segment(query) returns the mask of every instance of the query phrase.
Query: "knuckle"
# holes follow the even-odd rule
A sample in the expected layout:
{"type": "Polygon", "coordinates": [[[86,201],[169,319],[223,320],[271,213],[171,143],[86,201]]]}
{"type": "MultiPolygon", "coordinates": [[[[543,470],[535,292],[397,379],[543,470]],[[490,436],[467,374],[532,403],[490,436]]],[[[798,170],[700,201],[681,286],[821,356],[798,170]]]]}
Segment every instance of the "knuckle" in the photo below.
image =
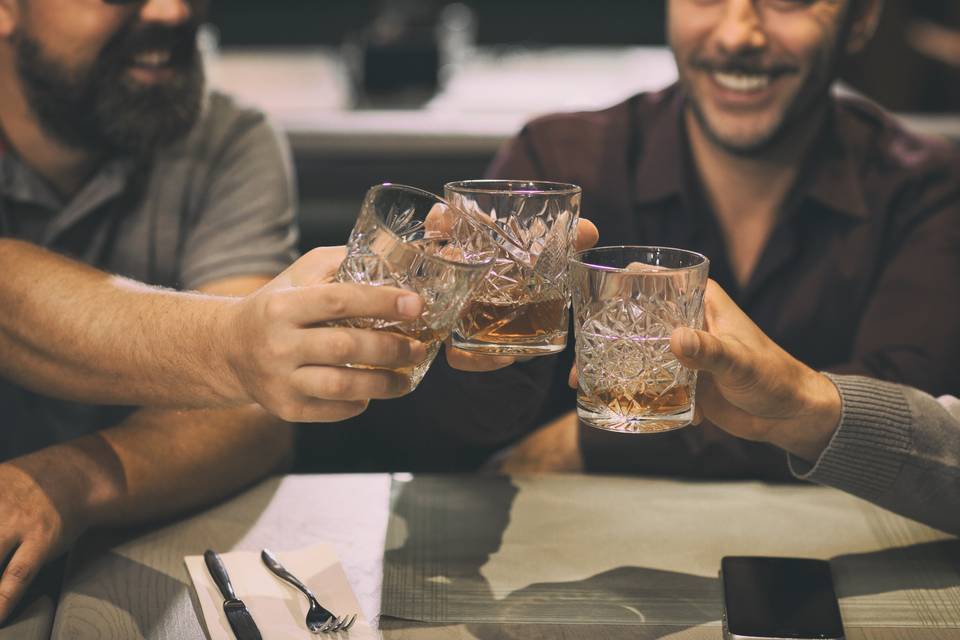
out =
{"type": "Polygon", "coordinates": [[[289,316],[291,308],[287,296],[280,294],[275,294],[268,297],[264,304],[264,315],[268,322],[277,322],[285,320],[289,316]]]}
{"type": "Polygon", "coordinates": [[[4,575],[16,584],[24,584],[28,582],[32,579],[35,570],[34,566],[21,562],[12,562],[6,568],[4,575]]]}
{"type": "Polygon", "coordinates": [[[326,288],[323,298],[323,303],[328,314],[332,316],[342,316],[346,315],[350,307],[349,299],[346,291],[344,285],[332,285],[326,288]]]}
{"type": "Polygon", "coordinates": [[[356,342],[352,335],[348,332],[343,330],[336,330],[330,332],[326,347],[331,358],[338,363],[348,363],[355,352],[356,342]]]}
{"type": "Polygon", "coordinates": [[[400,337],[387,334],[380,334],[382,337],[379,350],[389,363],[402,363],[410,359],[410,346],[409,341],[400,337]]]}
{"type": "Polygon", "coordinates": [[[264,345],[265,356],[272,361],[284,360],[293,352],[289,340],[282,334],[272,333],[266,337],[264,345]]]}
{"type": "Polygon", "coordinates": [[[339,399],[346,398],[352,390],[353,384],[350,375],[344,372],[337,371],[330,374],[325,384],[326,396],[331,399],[339,399]]]}

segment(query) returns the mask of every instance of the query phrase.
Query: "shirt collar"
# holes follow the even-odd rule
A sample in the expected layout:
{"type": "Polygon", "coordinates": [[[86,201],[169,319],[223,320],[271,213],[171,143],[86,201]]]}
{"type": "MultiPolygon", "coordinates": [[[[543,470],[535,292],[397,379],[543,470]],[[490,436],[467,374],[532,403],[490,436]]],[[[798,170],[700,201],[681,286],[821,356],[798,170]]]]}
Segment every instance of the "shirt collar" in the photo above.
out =
{"type": "Polygon", "coordinates": [[[636,167],[634,198],[638,204],[646,204],[656,202],[673,196],[682,194],[684,186],[684,147],[686,141],[682,126],[682,119],[684,99],[678,85],[676,84],[651,97],[659,102],[653,116],[646,126],[637,126],[635,134],[638,138],[635,142],[642,152],[636,167]]]}
{"type": "Polygon", "coordinates": [[[837,99],[832,99],[831,109],[819,140],[814,146],[814,152],[808,155],[801,177],[806,176],[803,194],[837,213],[860,219],[867,219],[870,214],[861,178],[864,158],[862,150],[866,149],[869,141],[861,138],[861,131],[847,122],[849,116],[844,113],[841,102],[837,99]]]}
{"type": "MultiPolygon", "coordinates": [[[[845,127],[842,106],[838,100],[833,99],[831,110],[820,139],[806,159],[798,181],[800,198],[810,198],[837,213],[860,219],[869,217],[869,210],[860,178],[861,164],[855,149],[864,147],[866,141],[860,140],[853,127],[845,127]]],[[[639,204],[647,204],[682,195],[686,185],[696,184],[696,175],[685,175],[694,169],[684,161],[687,140],[684,115],[685,97],[677,84],[654,96],[663,103],[645,126],[637,128],[638,146],[642,149],[635,173],[635,201],[639,204]]]]}

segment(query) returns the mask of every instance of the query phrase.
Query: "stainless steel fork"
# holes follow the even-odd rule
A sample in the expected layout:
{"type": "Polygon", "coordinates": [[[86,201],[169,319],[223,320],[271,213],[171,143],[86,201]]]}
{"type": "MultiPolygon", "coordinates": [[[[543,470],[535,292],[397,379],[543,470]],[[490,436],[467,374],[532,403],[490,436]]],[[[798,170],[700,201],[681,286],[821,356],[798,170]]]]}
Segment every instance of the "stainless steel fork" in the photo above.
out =
{"type": "Polygon", "coordinates": [[[313,633],[322,633],[345,632],[351,628],[357,619],[357,614],[338,617],[321,605],[307,586],[285,568],[268,549],[262,549],[261,558],[263,562],[271,572],[299,590],[309,600],[309,610],[306,616],[306,626],[313,633]]]}

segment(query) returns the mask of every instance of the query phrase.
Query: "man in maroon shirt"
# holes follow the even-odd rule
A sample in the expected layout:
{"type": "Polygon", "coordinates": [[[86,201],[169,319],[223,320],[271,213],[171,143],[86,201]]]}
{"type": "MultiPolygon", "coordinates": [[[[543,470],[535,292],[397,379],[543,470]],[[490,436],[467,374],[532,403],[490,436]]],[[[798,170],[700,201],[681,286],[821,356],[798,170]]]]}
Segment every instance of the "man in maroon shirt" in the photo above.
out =
{"type": "MultiPolygon", "coordinates": [[[[583,185],[583,210],[599,226],[601,245],[640,243],[681,247],[702,252],[711,259],[711,275],[770,337],[812,367],[906,383],[936,395],[960,390],[960,164],[953,146],[909,133],[879,107],[860,99],[836,97],[830,90],[841,58],[862,48],[872,34],[882,5],[879,0],[669,0],[668,35],[679,67],[680,83],[661,92],[638,95],[605,111],[548,116],[530,123],[501,153],[489,171],[493,177],[553,179],[583,185]]],[[[580,427],[569,412],[516,446],[504,465],[507,470],[587,469],[704,476],[788,478],[785,457],[767,446],[740,440],[709,426],[644,437],[608,433],[580,427]]],[[[575,401],[570,390],[557,391],[566,373],[557,370],[546,408],[569,410],[575,401]]]]}

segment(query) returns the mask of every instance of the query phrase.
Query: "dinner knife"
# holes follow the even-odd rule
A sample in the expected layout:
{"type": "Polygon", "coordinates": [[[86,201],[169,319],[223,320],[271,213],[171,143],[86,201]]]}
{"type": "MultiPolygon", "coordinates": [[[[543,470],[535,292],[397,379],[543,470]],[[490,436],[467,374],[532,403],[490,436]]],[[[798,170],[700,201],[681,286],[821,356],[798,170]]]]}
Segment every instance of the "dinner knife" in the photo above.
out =
{"type": "Polygon", "coordinates": [[[262,640],[261,635],[250,613],[243,602],[236,595],[224,565],[217,553],[208,549],[204,554],[205,563],[212,577],[224,599],[223,608],[229,623],[235,635],[238,640],[262,640]]]}

